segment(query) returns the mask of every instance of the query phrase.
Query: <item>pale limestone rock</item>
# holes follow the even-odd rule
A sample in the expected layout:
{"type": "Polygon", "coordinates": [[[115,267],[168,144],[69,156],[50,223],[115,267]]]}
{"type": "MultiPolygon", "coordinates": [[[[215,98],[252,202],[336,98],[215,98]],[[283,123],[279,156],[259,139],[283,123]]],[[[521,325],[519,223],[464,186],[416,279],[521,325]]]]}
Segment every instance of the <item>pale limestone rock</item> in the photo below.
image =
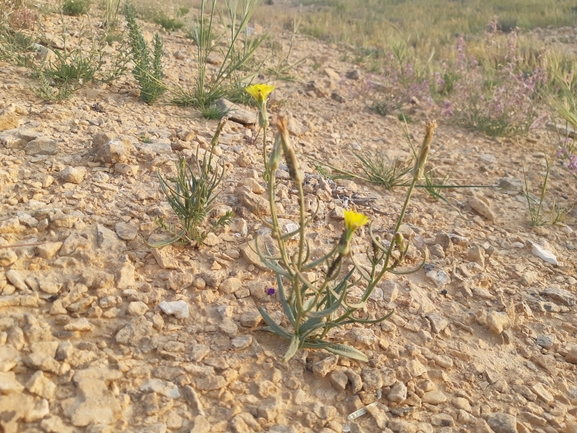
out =
{"type": "Polygon", "coordinates": [[[136,285],[135,276],[135,267],[126,256],[121,267],[117,270],[116,275],[116,285],[118,289],[122,290],[131,288],[136,285]]]}
{"type": "Polygon", "coordinates": [[[313,374],[317,377],[321,378],[324,377],[332,371],[334,370],[337,365],[339,357],[331,355],[326,357],[323,359],[314,363],[313,366],[313,374]]]}
{"type": "Polygon", "coordinates": [[[180,393],[177,386],[166,381],[159,379],[148,379],[140,386],[140,390],[147,392],[153,392],[164,396],[169,398],[176,399],[180,398],[180,393]]]}
{"type": "Polygon", "coordinates": [[[498,312],[491,310],[487,315],[487,325],[494,333],[501,334],[504,330],[509,328],[510,324],[509,318],[505,312],[498,312]]]}
{"type": "Polygon", "coordinates": [[[424,403],[436,405],[439,404],[443,403],[448,400],[447,399],[443,392],[437,390],[431,391],[425,393],[422,397],[422,402],[424,403]]]}
{"type": "Polygon", "coordinates": [[[24,390],[24,386],[16,379],[14,372],[0,372],[0,394],[5,395],[15,393],[20,393],[24,390]]]}
{"type": "Polygon", "coordinates": [[[13,367],[17,365],[20,360],[20,355],[16,349],[10,345],[0,346],[0,372],[9,372],[13,367]]]}
{"type": "Polygon", "coordinates": [[[213,106],[217,108],[220,112],[227,116],[231,121],[245,125],[253,125],[257,123],[257,118],[255,112],[246,110],[238,105],[231,102],[223,98],[222,98],[214,102],[213,106]]]}
{"type": "Polygon", "coordinates": [[[26,228],[24,226],[20,224],[18,217],[14,217],[1,221],[0,222],[0,234],[14,233],[18,233],[26,228]]]}
{"type": "Polygon", "coordinates": [[[189,308],[187,303],[182,300],[178,300],[180,301],[175,301],[171,302],[163,301],[158,304],[159,308],[167,315],[173,315],[179,319],[184,319],[189,317],[189,308]]]}
{"type": "Polygon", "coordinates": [[[138,233],[138,227],[130,223],[118,222],[115,226],[115,231],[118,236],[122,239],[127,241],[131,241],[135,239],[138,233]]]}
{"type": "Polygon", "coordinates": [[[179,269],[180,263],[175,258],[172,246],[168,245],[160,248],[153,248],[152,253],[158,264],[161,268],[166,269],[179,269]]]}
{"type": "Polygon", "coordinates": [[[68,331],[89,332],[93,330],[93,326],[88,320],[88,319],[83,317],[72,321],[64,326],[64,329],[68,331]]]}
{"type": "Polygon", "coordinates": [[[43,419],[40,425],[43,431],[47,433],[72,433],[75,431],[72,427],[65,424],[60,417],[53,415],[52,414],[49,418],[43,419]]]}
{"type": "Polygon", "coordinates": [[[206,416],[196,416],[194,419],[192,428],[189,433],[210,433],[211,429],[211,425],[206,416]]]}
{"type": "Polygon", "coordinates": [[[25,279],[23,275],[18,271],[13,269],[10,270],[5,273],[7,280],[14,286],[18,289],[22,291],[29,292],[30,290],[26,283],[25,284],[25,279]]]}
{"type": "Polygon", "coordinates": [[[0,250],[0,267],[7,267],[14,263],[18,258],[17,254],[11,249],[2,249],[4,250],[0,250]]]}
{"type": "Polygon", "coordinates": [[[535,243],[531,243],[532,247],[532,253],[544,261],[553,265],[557,266],[560,264],[559,263],[556,258],[555,254],[539,245],[535,243]]]}
{"type": "Polygon", "coordinates": [[[38,155],[55,155],[59,153],[59,147],[57,143],[53,140],[47,137],[39,137],[27,143],[25,147],[25,154],[34,156],[38,155]]]}
{"type": "Polygon", "coordinates": [[[231,294],[235,292],[241,288],[243,284],[241,280],[235,277],[231,277],[223,281],[219,286],[219,290],[223,293],[227,294],[231,294]]]}
{"type": "Polygon", "coordinates": [[[56,385],[41,372],[43,371],[38,371],[34,373],[26,383],[26,389],[30,392],[50,401],[54,397],[56,390],[56,385]]]}
{"type": "Polygon", "coordinates": [[[62,242],[49,242],[42,245],[37,246],[36,249],[37,252],[40,257],[46,260],[49,260],[56,256],[62,246],[62,242]]]}
{"type": "Polygon", "coordinates": [[[531,388],[532,391],[547,404],[551,404],[554,400],[554,398],[552,394],[540,383],[535,383],[531,388]]]}
{"type": "Polygon", "coordinates": [[[35,406],[35,402],[32,396],[24,394],[12,394],[4,396],[0,396],[0,412],[3,416],[0,416],[0,430],[4,433],[17,433],[21,431],[20,426],[20,421],[24,419],[28,414],[34,410],[35,406]]]}
{"type": "Polygon", "coordinates": [[[77,427],[85,427],[92,423],[97,424],[112,424],[118,420],[122,414],[120,403],[110,390],[107,385],[105,380],[120,376],[104,369],[96,369],[92,368],[87,370],[81,370],[76,373],[74,377],[74,382],[77,383],[77,396],[62,401],[62,408],[65,415],[70,418],[70,422],[77,427]]]}
{"type": "Polygon", "coordinates": [[[128,306],[127,311],[130,316],[141,316],[145,314],[148,310],[148,307],[144,302],[140,301],[133,301],[135,302],[130,302],[128,306]]]}
{"type": "Polygon", "coordinates": [[[393,386],[390,391],[387,395],[387,399],[392,402],[399,403],[403,402],[407,397],[407,388],[405,384],[401,381],[397,381],[393,386]]]}
{"type": "Polygon", "coordinates": [[[87,174],[87,169],[84,167],[76,167],[68,166],[60,172],[60,176],[63,181],[67,183],[79,184],[83,181],[87,174]]]}
{"type": "Polygon", "coordinates": [[[492,221],[496,218],[494,213],[488,203],[476,197],[472,197],[474,198],[469,199],[468,203],[471,208],[477,213],[486,219],[492,221]]]}
{"type": "Polygon", "coordinates": [[[517,421],[515,416],[508,414],[499,412],[491,414],[487,417],[487,423],[495,433],[517,433],[517,421]]]}

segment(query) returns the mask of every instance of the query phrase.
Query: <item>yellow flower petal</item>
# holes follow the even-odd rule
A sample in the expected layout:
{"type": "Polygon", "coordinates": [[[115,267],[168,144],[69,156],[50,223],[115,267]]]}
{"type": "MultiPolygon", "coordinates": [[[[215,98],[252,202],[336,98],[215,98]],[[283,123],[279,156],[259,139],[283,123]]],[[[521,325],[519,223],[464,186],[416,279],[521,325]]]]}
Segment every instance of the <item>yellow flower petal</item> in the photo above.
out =
{"type": "Polygon", "coordinates": [[[248,93],[260,103],[264,102],[272,91],[275,89],[275,86],[266,84],[255,84],[250,86],[245,89],[248,93]]]}
{"type": "Polygon", "coordinates": [[[369,222],[369,218],[366,215],[349,210],[344,211],[344,216],[345,224],[346,228],[349,233],[353,233],[357,229],[363,226],[369,222]]]}

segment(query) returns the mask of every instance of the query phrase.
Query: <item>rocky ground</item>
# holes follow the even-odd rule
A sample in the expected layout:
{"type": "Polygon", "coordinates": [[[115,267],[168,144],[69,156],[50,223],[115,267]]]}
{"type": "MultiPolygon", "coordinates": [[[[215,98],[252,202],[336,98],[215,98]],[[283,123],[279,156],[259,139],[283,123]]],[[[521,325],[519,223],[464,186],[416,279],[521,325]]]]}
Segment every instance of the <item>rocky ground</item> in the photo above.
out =
{"type": "MultiPolygon", "coordinates": [[[[499,187],[446,190],[451,206],[418,190],[409,209],[404,232],[415,246],[431,252],[426,268],[415,275],[386,278],[374,293],[368,308],[377,314],[396,309],[391,319],[377,326],[356,326],[341,330],[334,336],[364,351],[371,361],[363,364],[323,352],[303,351],[285,365],[281,360],[288,343],[262,330],[258,304],[282,321],[280,305],[266,289],[274,286],[274,274],[264,269],[248,244],[264,228],[257,211],[266,208],[259,142],[254,142],[255,129],[229,120],[215,153],[227,170],[214,215],[233,209],[236,217],[226,230],[209,236],[201,248],[150,248],[145,241],[161,233],[154,220],[159,216],[173,217],[158,184],[156,173],[171,174],[178,156],[193,157],[198,147],[206,148],[217,122],[203,120],[195,110],[166,105],[147,106],[138,100],[132,76],[126,76],[110,85],[88,85],[68,101],[54,105],[44,103],[31,93],[29,71],[4,63],[0,65],[0,195],[0,429],[3,433],[206,432],[396,432],[577,433],[577,347],[576,212],[569,213],[564,224],[534,228],[529,227],[526,200],[522,193],[524,169],[536,193],[545,171],[544,156],[554,149],[555,137],[545,131],[535,131],[527,138],[497,141],[440,121],[429,161],[456,184],[494,185],[499,187]]],[[[342,209],[353,208],[370,216],[376,230],[391,230],[404,196],[402,188],[386,191],[361,182],[325,180],[315,169],[310,158],[353,170],[353,150],[379,151],[394,159],[410,156],[402,124],[395,116],[382,117],[366,109],[367,72],[346,62],[341,50],[297,35],[294,59],[309,57],[292,72],[300,78],[294,82],[275,81],[268,74],[258,80],[275,83],[270,112],[289,111],[291,128],[306,175],[306,198],[321,205],[312,227],[319,246],[335,240],[342,233],[342,209]]],[[[194,76],[194,45],[179,32],[164,36],[168,82],[185,82],[194,76]]],[[[553,164],[548,199],[569,207],[577,201],[577,184],[559,164],[553,164]]],[[[287,224],[294,216],[294,194],[286,172],[281,169],[278,197],[287,224]]],[[[408,131],[418,145],[424,133],[423,123],[437,113],[413,106],[408,131]]],[[[43,19],[49,36],[59,34],[58,15],[43,19]]],[[[354,248],[361,253],[368,238],[365,231],[354,248]]],[[[159,28],[142,22],[147,37],[159,28]]],[[[82,19],[64,17],[71,29],[82,19]]]]}

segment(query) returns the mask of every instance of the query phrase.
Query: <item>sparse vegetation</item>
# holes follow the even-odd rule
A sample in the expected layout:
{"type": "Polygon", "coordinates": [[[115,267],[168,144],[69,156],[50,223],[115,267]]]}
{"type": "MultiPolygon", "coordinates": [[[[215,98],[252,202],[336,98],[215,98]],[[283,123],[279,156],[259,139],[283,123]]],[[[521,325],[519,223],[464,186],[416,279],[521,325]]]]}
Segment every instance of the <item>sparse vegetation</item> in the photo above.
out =
{"type": "Polygon", "coordinates": [[[64,0],[62,4],[62,12],[67,15],[76,16],[87,14],[89,12],[91,4],[91,0],[64,0]]]}
{"type": "Polygon", "coordinates": [[[197,149],[193,167],[185,158],[180,158],[176,164],[176,177],[166,179],[158,172],[158,177],[161,188],[170,206],[178,218],[179,224],[167,222],[162,218],[157,218],[157,224],[172,236],[167,240],[150,244],[152,246],[158,248],[178,242],[200,246],[208,233],[222,227],[230,222],[233,216],[231,212],[227,212],[216,220],[209,229],[203,226],[218,194],[218,189],[224,174],[224,167],[214,163],[214,149],[218,144],[218,140],[227,119],[223,118],[220,122],[213,137],[210,147],[201,158],[197,149]]]}
{"type": "Polygon", "coordinates": [[[198,71],[193,91],[181,87],[176,91],[177,95],[174,99],[175,104],[185,106],[192,106],[200,109],[209,107],[213,102],[223,97],[242,93],[238,91],[246,79],[254,75],[254,70],[248,73],[242,71],[252,59],[256,51],[265,39],[267,34],[251,38],[245,30],[260,0],[247,0],[241,4],[230,0],[225,0],[224,5],[225,27],[231,32],[227,35],[217,34],[215,26],[215,21],[219,14],[217,7],[217,0],[201,0],[199,17],[192,26],[191,35],[197,46],[198,66],[198,71]],[[219,67],[211,77],[208,73],[208,66],[212,57],[216,55],[220,56],[219,67]],[[224,40],[224,48],[214,42],[224,40]]]}
{"type": "Polygon", "coordinates": [[[163,81],[163,68],[162,64],[163,50],[162,40],[157,33],[154,37],[152,55],[136,22],[134,10],[130,5],[126,4],[124,10],[129,32],[129,38],[134,66],[132,73],[138,82],[140,89],[140,99],[149,104],[153,104],[166,92],[167,88],[163,81]]]}
{"type": "MultiPolygon", "coordinates": [[[[397,273],[404,261],[410,245],[399,231],[416,182],[422,177],[436,123],[427,123],[425,137],[413,164],[409,169],[412,173],[404,203],[395,227],[391,232],[391,241],[385,242],[371,232],[371,248],[367,248],[363,267],[353,253],[351,245],[355,233],[370,221],[364,214],[345,210],[344,219],[345,226],[339,240],[322,257],[313,259],[310,255],[310,247],[306,235],[307,227],[313,219],[307,215],[303,189],[303,174],[290,140],[285,117],[280,117],[277,125],[278,133],[266,167],[271,218],[269,225],[276,241],[276,248],[259,245],[259,240],[255,240],[255,247],[263,263],[275,273],[279,298],[288,326],[279,325],[263,307],[258,307],[267,325],[266,329],[290,341],[283,359],[286,363],[301,349],[308,348],[321,349],[366,363],[368,359],[364,353],[349,345],[330,341],[331,331],[349,324],[375,324],[387,319],[393,312],[384,313],[381,317],[371,317],[365,311],[366,302],[379,282],[387,272],[397,273]],[[283,233],[278,218],[276,199],[276,172],[283,154],[293,186],[297,189],[299,213],[297,229],[288,233],[283,233]],[[289,241],[292,237],[297,237],[297,246],[292,248],[289,241]],[[305,273],[314,275],[314,280],[306,279],[305,273]]],[[[427,255],[424,251],[421,264],[402,273],[416,272],[424,265],[427,255]]]]}

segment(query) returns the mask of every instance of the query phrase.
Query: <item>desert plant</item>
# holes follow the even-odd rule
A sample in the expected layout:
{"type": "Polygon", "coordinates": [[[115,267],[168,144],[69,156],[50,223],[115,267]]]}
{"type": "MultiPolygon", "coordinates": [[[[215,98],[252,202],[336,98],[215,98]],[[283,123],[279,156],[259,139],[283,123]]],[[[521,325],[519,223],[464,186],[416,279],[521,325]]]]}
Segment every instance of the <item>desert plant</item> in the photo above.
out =
{"type": "Polygon", "coordinates": [[[158,100],[166,91],[167,87],[163,82],[163,68],[162,63],[163,49],[163,45],[159,35],[155,33],[152,56],[136,21],[134,10],[130,5],[126,4],[124,10],[129,32],[129,38],[131,50],[131,55],[134,63],[134,67],[132,73],[138,82],[140,90],[140,99],[148,104],[152,104],[158,100]]]}
{"type": "Polygon", "coordinates": [[[225,28],[230,29],[230,33],[226,38],[225,47],[222,52],[223,58],[219,68],[210,79],[208,73],[209,57],[219,49],[219,45],[213,42],[223,39],[225,35],[217,35],[214,26],[214,20],[218,14],[217,7],[217,0],[201,0],[199,18],[193,26],[191,37],[196,42],[198,59],[198,72],[195,84],[192,91],[184,88],[178,89],[174,101],[177,105],[192,106],[197,108],[208,107],[215,101],[230,94],[232,89],[237,88],[247,77],[241,74],[241,71],[253,57],[255,52],[267,36],[267,34],[254,38],[248,37],[247,26],[260,0],[245,0],[241,2],[230,0],[225,0],[226,16],[225,28]]]}
{"type": "Polygon", "coordinates": [[[39,79],[40,84],[36,91],[39,96],[48,101],[58,101],[68,98],[77,90],[87,83],[96,80],[109,83],[115,80],[125,72],[129,59],[125,48],[121,45],[114,56],[106,56],[103,46],[107,43],[98,36],[90,36],[82,31],[79,43],[75,45],[68,42],[64,28],[61,35],[63,48],[59,50],[54,50],[52,55],[40,65],[31,64],[35,75],[39,79]]]}
{"type": "Polygon", "coordinates": [[[36,54],[35,43],[35,38],[27,35],[21,32],[8,29],[0,29],[0,60],[8,61],[16,64],[20,66],[27,66],[32,65],[36,54]]]}
{"type": "Polygon", "coordinates": [[[164,30],[168,31],[172,31],[181,29],[185,25],[182,21],[177,18],[171,18],[161,13],[153,19],[155,23],[160,25],[164,30]]]}
{"type": "Polygon", "coordinates": [[[567,95],[562,99],[553,99],[552,106],[565,121],[567,125],[563,134],[559,138],[559,142],[557,156],[567,168],[576,180],[577,178],[577,145],[575,141],[576,136],[575,132],[577,129],[577,102],[574,97],[570,88],[570,84],[566,82],[564,94],[567,95]],[[572,130],[568,129],[570,125],[572,130]]]}
{"type": "Polygon", "coordinates": [[[263,137],[263,144],[262,149],[263,163],[265,168],[263,177],[266,181],[268,178],[267,155],[267,148],[266,150],[267,141],[266,134],[269,124],[267,109],[267,99],[270,94],[275,88],[274,86],[265,84],[255,84],[246,88],[246,92],[252,96],[258,105],[258,112],[259,126],[261,129],[263,137]]]}
{"type": "Polygon", "coordinates": [[[179,220],[179,224],[168,223],[162,218],[157,218],[157,224],[173,236],[161,242],[151,243],[150,246],[158,248],[178,242],[200,246],[208,233],[229,223],[233,216],[231,212],[227,212],[213,223],[210,229],[205,229],[204,224],[218,194],[218,189],[224,174],[224,166],[216,166],[213,160],[215,148],[218,144],[218,139],[227,120],[226,116],[219,123],[208,150],[200,159],[198,148],[196,153],[194,167],[189,164],[185,158],[180,158],[176,164],[176,176],[167,180],[158,172],[158,177],[161,188],[170,206],[179,220]]]}
{"type": "Polygon", "coordinates": [[[529,222],[532,227],[541,226],[548,224],[556,224],[563,221],[564,217],[571,209],[559,206],[557,203],[553,203],[550,211],[545,210],[545,199],[547,191],[550,174],[550,164],[548,158],[546,158],[546,172],[540,187],[538,198],[530,193],[526,173],[524,173],[525,189],[523,193],[527,201],[529,216],[529,222]]]}
{"type": "Polygon", "coordinates": [[[388,190],[398,186],[402,186],[407,184],[407,177],[413,167],[412,161],[405,162],[397,160],[389,161],[381,153],[374,153],[367,151],[353,153],[362,164],[361,168],[369,182],[383,187],[388,190]]]}
{"type": "Polygon", "coordinates": [[[62,11],[65,15],[78,16],[82,15],[87,14],[90,9],[91,4],[91,0],[64,0],[62,4],[62,11]]]}
{"type": "MultiPolygon", "coordinates": [[[[517,46],[517,34],[513,32],[507,35],[507,49],[504,54],[491,52],[491,47],[495,46],[498,33],[493,22],[492,31],[488,32],[485,43],[488,51],[481,61],[473,57],[467,57],[465,53],[465,42],[463,36],[458,39],[456,59],[452,66],[450,99],[445,101],[444,113],[461,126],[483,132],[489,136],[513,136],[527,133],[539,117],[537,106],[541,96],[540,89],[547,80],[545,69],[538,67],[530,71],[521,70],[520,59],[516,54],[517,46]]],[[[437,87],[440,92],[449,93],[437,75],[437,87]]]]}
{"type": "Polygon", "coordinates": [[[351,243],[356,232],[370,221],[366,215],[352,211],[346,211],[344,215],[345,226],[340,238],[328,253],[319,258],[312,258],[305,231],[313,218],[307,216],[303,187],[303,174],[288,134],[286,117],[280,116],[277,122],[277,133],[274,146],[267,163],[269,200],[271,217],[269,226],[276,241],[277,251],[265,245],[264,251],[257,238],[254,245],[263,263],[275,272],[280,303],[289,325],[285,327],[275,322],[264,308],[258,307],[267,325],[266,329],[290,341],[283,360],[288,362],[301,348],[324,349],[333,353],[366,362],[368,358],[359,350],[345,344],[330,341],[330,331],[348,324],[373,324],[386,320],[392,312],[376,318],[369,316],[365,309],[368,300],[376,286],[386,273],[402,273],[413,272],[421,268],[426,259],[414,269],[406,270],[399,269],[410,246],[399,231],[415,185],[422,175],[436,124],[432,122],[427,124],[425,138],[412,168],[412,176],[402,209],[391,235],[391,242],[386,242],[371,233],[371,247],[366,250],[367,264],[361,265],[352,252],[351,243]],[[283,234],[278,218],[276,202],[276,172],[279,166],[281,154],[284,156],[291,180],[297,191],[299,213],[297,230],[283,234]],[[361,294],[353,295],[350,288],[359,287],[361,294]],[[291,247],[292,237],[297,238],[295,248],[291,247]],[[311,280],[305,274],[315,276],[311,280]]]}
{"type": "Polygon", "coordinates": [[[119,0],[105,0],[105,13],[104,18],[105,24],[108,29],[114,29],[117,24],[117,19],[118,13],[120,9],[120,5],[121,1],[119,0]]]}
{"type": "Polygon", "coordinates": [[[274,75],[279,79],[286,81],[296,81],[297,79],[293,73],[296,67],[305,61],[307,56],[293,62],[290,60],[292,53],[296,36],[301,22],[294,18],[292,25],[292,31],[291,36],[286,54],[282,51],[282,46],[278,49],[272,48],[271,51],[277,55],[277,61],[275,66],[268,68],[268,72],[274,75]]]}

